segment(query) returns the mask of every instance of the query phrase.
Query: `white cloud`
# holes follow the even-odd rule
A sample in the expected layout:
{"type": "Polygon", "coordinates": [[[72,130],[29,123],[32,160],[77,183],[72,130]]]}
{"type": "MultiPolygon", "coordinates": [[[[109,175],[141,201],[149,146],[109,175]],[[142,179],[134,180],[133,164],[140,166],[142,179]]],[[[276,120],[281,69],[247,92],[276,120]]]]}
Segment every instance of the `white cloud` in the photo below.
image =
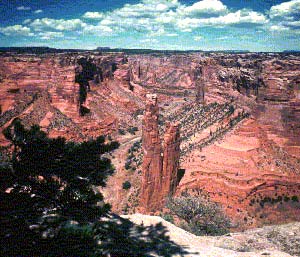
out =
{"type": "Polygon", "coordinates": [[[289,31],[289,28],[281,25],[273,25],[271,26],[270,26],[269,30],[272,31],[276,32],[277,31],[281,32],[284,31],[289,31]]]}
{"type": "Polygon", "coordinates": [[[59,38],[64,37],[64,34],[61,32],[56,32],[49,31],[45,32],[40,32],[38,35],[41,39],[45,40],[49,40],[55,38],[59,38]]]}
{"type": "Polygon", "coordinates": [[[218,17],[214,17],[206,19],[201,19],[201,23],[205,24],[216,25],[224,25],[239,24],[244,23],[259,24],[263,24],[267,22],[268,21],[266,17],[262,14],[254,11],[246,10],[239,10],[239,11],[227,14],[223,16],[218,17]]]}
{"type": "Polygon", "coordinates": [[[31,22],[33,20],[29,19],[25,19],[23,22],[23,24],[27,24],[31,22]]]}
{"type": "Polygon", "coordinates": [[[17,6],[17,10],[22,11],[26,11],[31,10],[31,7],[19,6],[18,8],[17,6]]]}
{"type": "Polygon", "coordinates": [[[194,39],[194,41],[200,41],[204,38],[201,36],[196,36],[192,39],[194,39]]]}
{"type": "MultiPolygon", "coordinates": [[[[191,32],[204,27],[222,27],[240,25],[247,27],[251,24],[265,30],[276,31],[296,30],[300,25],[293,15],[299,11],[300,0],[294,0],[274,6],[266,14],[247,9],[232,11],[220,0],[201,0],[189,5],[181,3],[177,0],[141,0],[135,4],[126,4],[122,7],[110,11],[102,12],[93,11],[85,12],[80,19],[60,19],[44,18],[32,20],[28,19],[23,22],[31,31],[42,32],[50,32],[44,38],[51,38],[60,36],[53,32],[76,32],[76,35],[85,33],[97,36],[103,36],[116,35],[123,32],[144,34],[149,38],[159,36],[175,37],[181,32],[191,32]]],[[[43,10],[37,10],[33,13],[41,13],[43,10]]],[[[195,40],[202,40],[198,37],[191,38],[195,40]]],[[[23,9],[30,8],[22,6],[23,9]]],[[[25,31],[20,33],[26,33],[25,31]]]]}
{"type": "Polygon", "coordinates": [[[159,15],[157,15],[156,19],[155,17],[155,22],[163,24],[175,24],[178,19],[179,17],[180,19],[180,15],[178,15],[178,13],[174,11],[171,10],[167,12],[159,15]]]}
{"type": "Polygon", "coordinates": [[[157,5],[156,8],[157,11],[164,11],[168,9],[168,6],[165,4],[161,4],[161,3],[157,5]]]}
{"type": "Polygon", "coordinates": [[[100,36],[111,35],[113,34],[113,29],[108,26],[103,25],[99,24],[97,25],[86,25],[88,26],[84,27],[83,32],[87,34],[92,34],[100,36]]]}
{"type": "Polygon", "coordinates": [[[7,36],[33,36],[34,34],[32,33],[30,28],[25,26],[19,25],[13,25],[15,26],[10,26],[2,28],[0,28],[0,32],[7,36]]]}
{"type": "Polygon", "coordinates": [[[198,28],[206,26],[224,26],[228,25],[249,23],[254,24],[264,24],[269,22],[264,14],[250,10],[239,10],[235,12],[229,12],[228,8],[219,0],[205,0],[199,1],[189,6],[182,4],[176,0],[171,1],[169,0],[143,0],[136,4],[126,4],[122,7],[106,13],[88,12],[83,15],[84,18],[96,19],[100,19],[98,26],[106,26],[110,28],[116,33],[126,31],[146,32],[152,35],[163,35],[175,33],[178,29],[182,32],[190,32],[198,28]]]}
{"type": "Polygon", "coordinates": [[[43,10],[39,9],[37,10],[35,10],[34,13],[36,14],[43,13],[43,10]]]}
{"type": "Polygon", "coordinates": [[[44,18],[40,19],[35,19],[29,26],[33,28],[36,31],[40,31],[48,29],[53,29],[61,31],[70,31],[79,30],[87,26],[87,24],[83,22],[79,19],[69,19],[71,20],[57,19],[44,18]]]}
{"type": "Polygon", "coordinates": [[[159,41],[157,39],[153,38],[149,38],[141,40],[140,41],[140,42],[145,43],[156,43],[159,41]]]}
{"type": "Polygon", "coordinates": [[[170,37],[176,37],[179,35],[176,33],[168,33],[166,34],[165,35],[165,36],[170,37]]]}
{"type": "Polygon", "coordinates": [[[243,24],[247,23],[256,24],[264,24],[268,22],[267,18],[262,14],[260,13],[248,10],[239,10],[239,11],[231,13],[229,13],[225,15],[217,17],[206,18],[200,19],[202,18],[189,18],[189,17],[181,19],[177,21],[177,24],[180,30],[183,31],[188,32],[193,30],[191,29],[207,26],[215,26],[222,27],[230,25],[243,24]]]}
{"type": "Polygon", "coordinates": [[[294,27],[300,27],[300,20],[296,21],[292,21],[285,23],[289,26],[294,27]]]}
{"type": "Polygon", "coordinates": [[[104,18],[104,14],[99,12],[86,12],[82,17],[87,19],[91,19],[100,20],[103,18],[104,18]]]}
{"type": "Polygon", "coordinates": [[[190,6],[184,8],[183,10],[185,13],[194,15],[201,14],[205,14],[203,13],[210,14],[216,14],[223,13],[227,11],[227,8],[221,1],[217,0],[203,0],[198,2],[197,2],[190,6]]]}
{"type": "Polygon", "coordinates": [[[272,6],[270,10],[270,14],[269,14],[271,18],[281,17],[290,16],[290,15],[300,13],[300,0],[291,0],[293,1],[285,2],[284,2],[278,5],[272,6]]]}
{"type": "Polygon", "coordinates": [[[293,33],[298,33],[300,28],[300,23],[299,19],[300,11],[300,0],[291,0],[293,1],[284,2],[278,5],[272,6],[269,12],[270,20],[270,24],[265,28],[273,32],[276,31],[285,32],[289,31],[293,31],[293,33]]]}

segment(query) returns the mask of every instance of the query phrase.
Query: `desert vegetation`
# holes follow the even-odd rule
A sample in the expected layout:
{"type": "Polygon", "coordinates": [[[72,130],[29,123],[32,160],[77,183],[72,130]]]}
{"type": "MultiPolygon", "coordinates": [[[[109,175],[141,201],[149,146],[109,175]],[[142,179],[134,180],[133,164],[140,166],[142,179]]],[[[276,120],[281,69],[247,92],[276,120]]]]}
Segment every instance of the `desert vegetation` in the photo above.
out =
{"type": "MultiPolygon", "coordinates": [[[[220,206],[216,203],[212,202],[207,198],[201,195],[193,196],[186,194],[173,198],[170,198],[167,203],[167,206],[172,214],[181,220],[180,221],[179,226],[188,231],[198,236],[203,235],[213,235],[213,236],[225,234],[229,232],[230,224],[230,220],[225,214],[220,206]]],[[[168,214],[166,219],[172,220],[168,214]]]]}

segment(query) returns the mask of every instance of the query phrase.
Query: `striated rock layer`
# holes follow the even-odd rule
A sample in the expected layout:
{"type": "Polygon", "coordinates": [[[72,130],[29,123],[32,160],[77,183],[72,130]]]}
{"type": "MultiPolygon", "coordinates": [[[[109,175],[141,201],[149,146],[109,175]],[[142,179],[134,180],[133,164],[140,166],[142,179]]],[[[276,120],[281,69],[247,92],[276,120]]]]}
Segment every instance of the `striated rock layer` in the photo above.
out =
{"type": "MultiPolygon", "coordinates": [[[[199,53],[131,55],[116,53],[83,52],[77,53],[34,55],[0,54],[0,130],[8,126],[16,117],[21,118],[26,125],[39,124],[52,136],[63,136],[73,140],[83,140],[103,134],[111,134],[121,142],[130,143],[130,135],[121,136],[118,130],[136,126],[141,132],[142,126],[142,112],[145,107],[145,98],[146,92],[157,94],[159,101],[160,114],[154,115],[159,125],[157,130],[163,131],[162,127],[168,119],[173,126],[178,121],[181,129],[181,147],[179,167],[181,175],[176,179],[174,174],[170,176],[175,180],[180,181],[175,194],[188,190],[192,193],[200,192],[209,195],[211,199],[220,203],[228,214],[235,219],[237,228],[259,226],[263,224],[286,222],[290,220],[299,220],[300,214],[300,75],[300,56],[296,54],[254,53],[245,54],[199,53]],[[194,103],[197,98],[198,104],[194,103]]],[[[170,171],[177,169],[177,163],[171,161],[177,143],[168,144],[167,137],[162,150],[162,140],[156,133],[147,132],[149,145],[144,148],[151,152],[151,136],[157,140],[155,153],[157,160],[155,166],[162,168],[153,172],[161,173],[161,177],[169,177],[170,171]],[[164,156],[159,157],[158,148],[164,156]],[[172,156],[168,160],[166,152],[172,156]]],[[[159,183],[160,192],[174,191],[162,179],[159,183]]],[[[8,143],[0,132],[0,145],[8,143]]],[[[156,198],[157,203],[163,197],[151,189],[156,198]]],[[[145,163],[152,165],[150,156],[145,163]]],[[[138,166],[135,175],[141,170],[138,166]]]]}
{"type": "MultiPolygon", "coordinates": [[[[39,124],[52,136],[64,136],[74,141],[109,133],[116,130],[129,122],[134,126],[136,121],[132,115],[143,106],[143,95],[137,87],[135,95],[129,88],[129,71],[126,57],[122,54],[110,54],[104,55],[97,53],[67,53],[65,54],[25,55],[0,55],[0,78],[0,101],[1,111],[0,124],[2,128],[8,125],[14,118],[18,117],[22,119],[26,125],[39,124]]],[[[6,142],[1,132],[0,141],[2,145],[6,142]]]]}

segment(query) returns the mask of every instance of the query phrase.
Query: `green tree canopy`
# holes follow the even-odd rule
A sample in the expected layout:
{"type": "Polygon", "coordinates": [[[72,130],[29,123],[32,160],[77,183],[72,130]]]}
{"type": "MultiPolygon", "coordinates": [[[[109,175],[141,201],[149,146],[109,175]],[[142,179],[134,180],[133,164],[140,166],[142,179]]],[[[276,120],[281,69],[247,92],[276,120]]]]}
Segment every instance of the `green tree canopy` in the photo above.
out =
{"type": "Polygon", "coordinates": [[[95,140],[79,143],[68,142],[63,138],[50,139],[37,125],[27,131],[17,119],[5,132],[5,136],[12,142],[13,150],[11,167],[2,167],[1,178],[1,188],[7,192],[1,191],[3,201],[1,205],[1,222],[5,229],[1,226],[4,233],[2,245],[7,256],[13,254],[32,255],[39,255],[53,252],[53,247],[57,248],[56,241],[60,241],[60,245],[66,243],[72,250],[72,241],[74,246],[80,247],[84,257],[96,247],[94,238],[92,237],[93,223],[108,213],[110,206],[104,203],[102,195],[96,190],[96,186],[105,186],[106,178],[113,173],[113,168],[109,159],[102,158],[101,155],[118,147],[117,141],[106,145],[104,137],[99,137],[95,140]]]}
{"type": "Polygon", "coordinates": [[[105,143],[105,137],[100,137],[95,140],[79,143],[66,142],[64,138],[51,139],[37,126],[33,126],[30,130],[26,130],[19,121],[15,120],[12,126],[5,130],[4,134],[12,143],[12,150],[11,163],[5,162],[0,163],[0,195],[1,199],[0,212],[0,239],[0,256],[105,256],[116,257],[127,256],[138,257],[159,256],[170,257],[176,254],[184,254],[182,248],[169,240],[166,228],[159,224],[147,227],[136,225],[109,212],[110,206],[104,203],[102,195],[95,189],[98,185],[104,186],[107,178],[114,171],[109,159],[104,158],[103,154],[120,146],[117,142],[105,143]]]}

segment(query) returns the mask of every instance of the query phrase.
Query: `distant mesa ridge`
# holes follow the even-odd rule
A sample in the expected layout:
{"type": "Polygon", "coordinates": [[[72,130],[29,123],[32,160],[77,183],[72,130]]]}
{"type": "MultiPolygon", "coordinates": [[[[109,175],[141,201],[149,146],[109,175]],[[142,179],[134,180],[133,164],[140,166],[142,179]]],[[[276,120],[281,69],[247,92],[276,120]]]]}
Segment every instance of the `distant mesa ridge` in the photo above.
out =
{"type": "MultiPolygon", "coordinates": [[[[27,46],[25,47],[0,47],[0,52],[9,52],[24,53],[35,54],[52,53],[75,52],[97,51],[106,52],[122,52],[130,54],[165,53],[169,54],[180,53],[191,53],[195,52],[214,53],[229,53],[233,54],[252,53],[248,50],[214,50],[210,51],[198,50],[197,49],[193,50],[167,50],[169,49],[161,50],[150,49],[134,48],[131,49],[127,48],[113,48],[104,46],[98,47],[94,50],[78,49],[69,49],[53,48],[45,46],[27,46]]],[[[285,50],[281,53],[290,54],[299,54],[300,50],[285,50]]]]}

